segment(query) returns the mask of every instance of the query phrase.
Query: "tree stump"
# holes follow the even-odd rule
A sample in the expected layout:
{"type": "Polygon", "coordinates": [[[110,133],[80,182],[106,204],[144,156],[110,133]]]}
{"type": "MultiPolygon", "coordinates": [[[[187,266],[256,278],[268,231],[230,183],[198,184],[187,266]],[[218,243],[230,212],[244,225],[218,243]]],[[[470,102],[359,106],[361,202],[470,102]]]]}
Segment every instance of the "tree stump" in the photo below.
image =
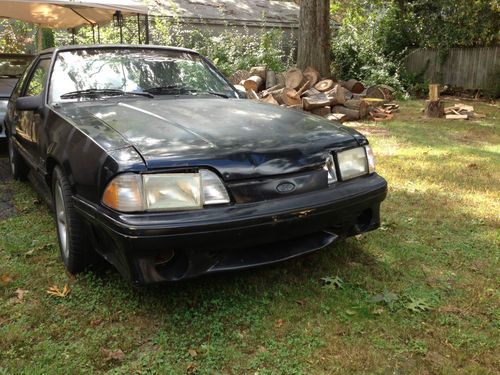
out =
{"type": "Polygon", "coordinates": [[[444,102],[438,99],[437,101],[430,100],[426,100],[425,112],[425,116],[432,118],[439,118],[444,117],[445,113],[444,112],[444,102]]]}

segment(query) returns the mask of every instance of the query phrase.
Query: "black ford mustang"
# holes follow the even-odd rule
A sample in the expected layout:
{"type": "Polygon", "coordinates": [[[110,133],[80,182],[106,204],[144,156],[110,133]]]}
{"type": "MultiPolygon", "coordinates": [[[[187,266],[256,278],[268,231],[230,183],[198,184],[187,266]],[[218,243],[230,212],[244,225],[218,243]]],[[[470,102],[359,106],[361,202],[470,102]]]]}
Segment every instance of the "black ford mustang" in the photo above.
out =
{"type": "Polygon", "coordinates": [[[240,99],[238,91],[204,58],[191,50],[146,46],[87,46],[54,49],[41,52],[19,81],[10,99],[6,119],[11,167],[14,178],[23,179],[31,169],[35,185],[54,208],[61,255],[67,270],[73,273],[81,271],[99,254],[109,261],[125,276],[138,283],[178,280],[207,273],[238,269],[276,262],[320,249],[340,238],[372,230],[380,226],[379,209],[388,189],[385,180],[375,173],[373,154],[365,137],[354,130],[307,113],[240,99]]]}

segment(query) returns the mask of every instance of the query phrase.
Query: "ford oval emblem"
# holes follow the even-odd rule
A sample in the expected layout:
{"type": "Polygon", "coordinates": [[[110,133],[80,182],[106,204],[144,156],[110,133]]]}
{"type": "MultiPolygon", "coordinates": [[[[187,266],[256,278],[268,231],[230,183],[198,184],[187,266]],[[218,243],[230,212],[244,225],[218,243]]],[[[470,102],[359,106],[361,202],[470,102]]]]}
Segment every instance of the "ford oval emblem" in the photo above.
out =
{"type": "Polygon", "coordinates": [[[281,182],[276,188],[276,190],[280,193],[289,193],[295,190],[295,184],[288,182],[281,182]]]}

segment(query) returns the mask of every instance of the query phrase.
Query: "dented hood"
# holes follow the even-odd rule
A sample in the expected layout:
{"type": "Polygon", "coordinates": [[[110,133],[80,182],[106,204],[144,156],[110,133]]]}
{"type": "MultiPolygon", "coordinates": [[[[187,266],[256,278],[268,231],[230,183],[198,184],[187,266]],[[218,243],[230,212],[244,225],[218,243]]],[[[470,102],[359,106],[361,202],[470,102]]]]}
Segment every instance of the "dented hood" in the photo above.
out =
{"type": "Polygon", "coordinates": [[[140,153],[149,169],[161,169],[175,167],[209,166],[217,169],[227,180],[296,172],[321,165],[332,148],[351,147],[366,142],[362,135],[341,125],[307,113],[249,100],[185,97],[168,97],[155,99],[143,98],[131,99],[125,98],[102,101],[91,101],[62,104],[55,110],[91,137],[104,148],[108,150],[130,144],[140,153]]]}

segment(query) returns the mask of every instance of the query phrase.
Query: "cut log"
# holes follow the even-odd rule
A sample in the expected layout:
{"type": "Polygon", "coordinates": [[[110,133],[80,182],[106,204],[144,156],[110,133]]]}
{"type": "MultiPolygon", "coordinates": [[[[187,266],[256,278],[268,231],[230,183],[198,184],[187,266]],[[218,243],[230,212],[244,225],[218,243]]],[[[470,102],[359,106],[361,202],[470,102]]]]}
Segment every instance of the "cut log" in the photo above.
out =
{"type": "Polygon", "coordinates": [[[330,79],[326,79],[318,82],[314,87],[317,90],[321,92],[325,92],[331,90],[334,86],[334,81],[330,79]]]}
{"type": "Polygon", "coordinates": [[[301,70],[297,68],[292,68],[286,72],[285,77],[285,87],[292,89],[297,89],[301,87],[304,83],[306,80],[301,70]]]}
{"type": "Polygon", "coordinates": [[[265,84],[266,89],[270,89],[269,88],[274,86],[277,84],[276,79],[276,74],[274,71],[270,70],[269,69],[266,73],[265,84]]]}
{"type": "Polygon", "coordinates": [[[234,85],[240,84],[240,82],[245,80],[249,78],[250,77],[250,73],[246,70],[237,70],[229,79],[229,81],[234,85]]]}
{"type": "Polygon", "coordinates": [[[262,97],[265,97],[271,94],[272,94],[272,92],[283,88],[285,86],[278,84],[276,85],[275,85],[262,91],[261,94],[262,97]]]}
{"type": "Polygon", "coordinates": [[[427,100],[426,103],[425,111],[424,112],[425,116],[432,118],[439,118],[444,117],[444,102],[440,100],[435,101],[429,100],[427,100]]]}
{"type": "Polygon", "coordinates": [[[284,104],[283,96],[284,90],[284,88],[280,88],[282,89],[278,89],[268,93],[273,96],[273,97],[280,105],[283,104],[284,104]]]}
{"type": "Polygon", "coordinates": [[[285,87],[285,74],[283,73],[276,73],[276,84],[278,85],[282,85],[280,86],[285,87]]]}
{"type": "Polygon", "coordinates": [[[344,104],[346,101],[346,95],[348,91],[340,85],[336,84],[333,89],[332,89],[327,92],[326,93],[328,97],[332,98],[333,101],[332,104],[344,104]]]}
{"type": "Polygon", "coordinates": [[[297,91],[293,89],[286,87],[283,89],[283,93],[282,98],[283,103],[289,106],[294,105],[298,105],[302,103],[302,100],[297,95],[297,91]]]}
{"type": "Polygon", "coordinates": [[[310,87],[310,82],[309,80],[305,82],[301,88],[297,91],[296,96],[297,97],[301,97],[304,92],[310,87]]]}
{"type": "Polygon", "coordinates": [[[303,109],[307,111],[311,111],[314,109],[323,107],[328,106],[332,103],[332,99],[329,97],[324,93],[321,93],[314,96],[308,97],[303,97],[302,101],[303,107],[303,109]]]}
{"type": "Polygon", "coordinates": [[[332,112],[333,113],[337,113],[346,115],[346,117],[350,120],[358,120],[360,119],[360,115],[358,110],[347,108],[343,106],[338,105],[333,107],[332,112]]]}
{"type": "Polygon", "coordinates": [[[250,99],[259,100],[259,98],[257,94],[254,90],[250,89],[248,90],[246,90],[247,98],[250,99]]]}
{"type": "Polygon", "coordinates": [[[321,116],[326,116],[331,114],[331,107],[329,106],[324,106],[326,107],[316,108],[312,110],[311,109],[311,113],[321,116]]]}
{"type": "Polygon", "coordinates": [[[309,66],[304,70],[303,74],[310,83],[310,86],[313,87],[320,79],[320,73],[315,69],[309,66]]]}
{"type": "Polygon", "coordinates": [[[259,91],[259,88],[262,87],[263,83],[263,79],[259,76],[252,76],[250,77],[244,81],[243,85],[247,91],[250,90],[252,90],[256,92],[259,91]]]}
{"type": "Polygon", "coordinates": [[[326,119],[327,119],[331,121],[337,121],[344,122],[349,119],[347,117],[345,114],[336,113],[332,113],[328,115],[327,114],[326,119]]]}
{"type": "Polygon", "coordinates": [[[383,100],[385,102],[389,102],[393,100],[394,99],[392,93],[381,85],[376,85],[374,86],[370,86],[366,91],[366,97],[369,98],[375,98],[383,100]]]}
{"type": "Polygon", "coordinates": [[[346,107],[351,109],[355,109],[359,111],[360,118],[365,118],[368,114],[369,105],[364,101],[362,100],[347,100],[344,105],[346,107]]]}
{"type": "Polygon", "coordinates": [[[278,101],[276,101],[272,95],[268,95],[268,96],[262,99],[260,99],[260,101],[266,103],[270,104],[279,105],[278,101]]]}
{"type": "Polygon", "coordinates": [[[313,87],[303,93],[304,98],[305,97],[314,96],[321,93],[319,92],[321,91],[319,91],[313,87]]]}
{"type": "Polygon", "coordinates": [[[434,102],[440,101],[439,100],[439,84],[429,84],[429,101],[434,102]]]}
{"type": "Polygon", "coordinates": [[[351,79],[347,81],[341,81],[341,85],[353,93],[357,94],[361,94],[364,90],[365,88],[363,84],[359,81],[354,79],[351,79]]]}
{"type": "Polygon", "coordinates": [[[264,81],[266,80],[267,70],[266,66],[255,66],[250,69],[250,76],[258,76],[264,81]]]}

